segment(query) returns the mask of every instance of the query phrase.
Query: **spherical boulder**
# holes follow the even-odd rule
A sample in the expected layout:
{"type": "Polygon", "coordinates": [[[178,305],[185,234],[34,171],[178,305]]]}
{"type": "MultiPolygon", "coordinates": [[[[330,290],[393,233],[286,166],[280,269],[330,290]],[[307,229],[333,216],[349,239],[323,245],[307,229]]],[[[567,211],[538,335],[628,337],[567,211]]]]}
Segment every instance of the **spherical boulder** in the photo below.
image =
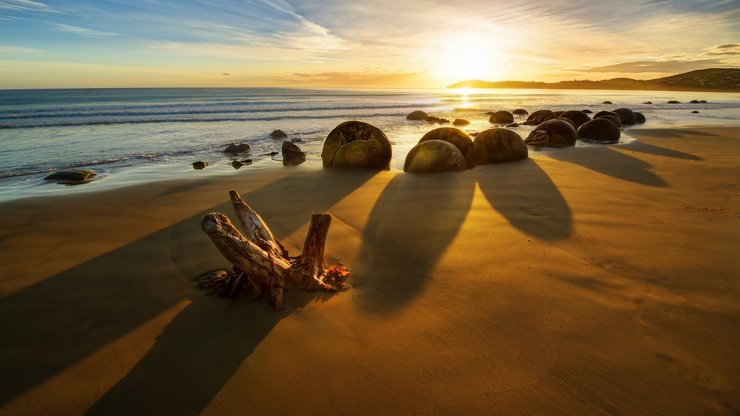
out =
{"type": "Polygon", "coordinates": [[[460,118],[453,120],[453,125],[456,126],[461,126],[468,125],[471,123],[467,120],[465,119],[458,119],[460,118]]]}
{"type": "Polygon", "coordinates": [[[634,113],[631,109],[625,108],[620,108],[612,111],[618,115],[623,125],[633,125],[637,123],[634,113]]]}
{"type": "Polygon", "coordinates": [[[412,112],[406,116],[406,119],[409,120],[420,121],[418,120],[425,121],[430,117],[427,113],[423,111],[418,110],[412,112]]]}
{"type": "Polygon", "coordinates": [[[503,110],[502,111],[498,111],[491,115],[489,119],[489,123],[501,124],[512,123],[514,120],[513,114],[507,111],[503,110]]]}
{"type": "Polygon", "coordinates": [[[543,147],[559,147],[574,146],[577,139],[577,132],[573,125],[566,121],[559,119],[553,119],[544,122],[537,126],[529,135],[525,141],[528,145],[543,147]]]}
{"type": "Polygon", "coordinates": [[[608,101],[603,101],[602,104],[613,104],[611,101],[607,100],[608,101]]]}
{"type": "Polygon", "coordinates": [[[522,116],[526,115],[529,113],[524,109],[519,108],[512,111],[512,114],[522,116]]]}
{"type": "Polygon", "coordinates": [[[324,143],[321,155],[324,167],[367,168],[384,168],[388,166],[392,156],[391,144],[384,132],[376,127],[360,121],[347,121],[339,125],[329,133],[324,143]]]}
{"type": "Polygon", "coordinates": [[[616,113],[609,111],[600,111],[594,115],[593,119],[604,118],[605,118],[611,121],[618,127],[622,127],[622,122],[620,117],[616,113]]]}
{"type": "Polygon", "coordinates": [[[573,124],[576,129],[591,119],[584,111],[576,110],[569,110],[562,113],[559,117],[567,119],[573,122],[573,124]]]}
{"type": "Polygon", "coordinates": [[[462,155],[466,154],[469,148],[473,146],[472,139],[464,132],[458,129],[449,127],[441,127],[428,132],[420,139],[419,143],[431,140],[440,140],[448,142],[455,146],[460,151],[462,155]]]}
{"type": "Polygon", "coordinates": [[[639,124],[643,124],[646,122],[646,118],[645,117],[642,113],[638,112],[636,112],[634,113],[636,121],[639,124]]]}
{"type": "Polygon", "coordinates": [[[602,143],[613,143],[618,141],[620,136],[620,129],[612,122],[603,118],[597,118],[583,124],[577,131],[578,136],[582,139],[602,143]]]}
{"type": "Polygon", "coordinates": [[[522,124],[529,125],[538,125],[543,122],[551,119],[555,118],[554,112],[550,110],[537,110],[529,115],[528,119],[522,124]]]}
{"type": "Polygon", "coordinates": [[[409,172],[432,172],[455,171],[461,171],[467,169],[467,163],[463,155],[458,148],[449,142],[441,140],[427,140],[419,143],[410,150],[406,158],[404,166],[404,171],[409,172]]]}
{"type": "Polygon", "coordinates": [[[192,165],[195,170],[201,170],[207,167],[208,166],[208,162],[204,161],[195,161],[197,162],[193,162],[192,165]]]}
{"type": "Polygon", "coordinates": [[[520,135],[511,130],[503,128],[493,128],[484,131],[478,134],[473,142],[473,146],[466,152],[465,157],[470,166],[504,162],[528,158],[528,151],[527,147],[520,135]]]}
{"type": "Polygon", "coordinates": [[[44,178],[46,180],[53,180],[60,184],[71,185],[83,184],[91,181],[93,177],[97,175],[97,173],[91,170],[83,169],[69,169],[67,170],[63,170],[52,173],[44,178]]]}

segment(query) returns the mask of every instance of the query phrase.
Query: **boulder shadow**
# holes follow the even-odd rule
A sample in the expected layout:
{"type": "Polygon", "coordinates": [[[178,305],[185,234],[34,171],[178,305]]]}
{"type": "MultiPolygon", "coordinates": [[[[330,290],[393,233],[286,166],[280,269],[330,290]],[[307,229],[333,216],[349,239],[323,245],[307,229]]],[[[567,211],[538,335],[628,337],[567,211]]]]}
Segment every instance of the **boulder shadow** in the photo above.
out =
{"type": "MultiPolygon", "coordinates": [[[[272,311],[266,302],[241,299],[233,302],[208,296],[193,287],[190,278],[210,269],[228,266],[205,234],[198,232],[201,217],[207,212],[220,211],[236,220],[228,200],[228,189],[224,189],[224,202],[184,220],[73,267],[0,299],[0,370],[4,375],[0,380],[0,406],[9,402],[185,300],[192,300],[165,328],[154,345],[132,370],[90,408],[88,414],[170,414],[195,415],[201,412],[251,353],[283,317],[313,301],[323,299],[324,295],[293,290],[286,297],[286,310],[278,313],[272,311]]],[[[242,195],[261,213],[278,238],[283,238],[309,222],[312,210],[325,211],[372,177],[376,172],[332,173],[333,182],[326,184],[326,173],[312,172],[284,178],[242,195]],[[288,190],[299,187],[318,190],[308,199],[288,190]],[[268,209],[277,198],[285,200],[278,213],[268,209]]]]}
{"type": "Polygon", "coordinates": [[[672,128],[662,129],[657,128],[655,129],[630,129],[629,133],[638,133],[642,136],[658,138],[680,138],[696,136],[709,137],[718,136],[717,134],[695,129],[670,129],[672,128]]]}
{"type": "Polygon", "coordinates": [[[653,145],[638,141],[635,141],[620,147],[622,148],[642,153],[655,155],[679,159],[699,161],[705,160],[703,158],[687,153],[666,148],[653,145]]]}
{"type": "Polygon", "coordinates": [[[476,179],[480,189],[491,206],[508,220],[511,225],[528,235],[542,240],[555,241],[565,238],[571,233],[573,220],[571,211],[569,206],[556,186],[545,172],[530,158],[525,160],[497,165],[480,166],[475,168],[476,179]],[[522,186],[526,186],[526,192],[521,191],[522,186]]]}
{"type": "Polygon", "coordinates": [[[565,148],[555,152],[551,152],[547,155],[556,160],[572,163],[614,178],[647,186],[658,187],[668,187],[669,185],[664,179],[649,170],[653,166],[640,159],[630,156],[606,146],[595,146],[591,147],[565,148]]]}
{"type": "Polygon", "coordinates": [[[475,186],[472,170],[457,173],[413,174],[397,174],[387,185],[374,205],[364,230],[363,245],[359,259],[359,264],[355,267],[353,280],[355,296],[362,308],[381,313],[391,313],[397,311],[412,300],[422,289],[433,268],[459,231],[471,207],[475,186]]]}

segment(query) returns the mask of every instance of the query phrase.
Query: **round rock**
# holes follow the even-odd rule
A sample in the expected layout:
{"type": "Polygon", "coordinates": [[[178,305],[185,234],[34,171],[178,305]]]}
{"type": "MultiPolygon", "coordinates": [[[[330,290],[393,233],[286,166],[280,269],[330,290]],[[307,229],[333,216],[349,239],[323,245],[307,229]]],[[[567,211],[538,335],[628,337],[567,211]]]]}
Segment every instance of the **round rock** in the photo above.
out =
{"type": "Polygon", "coordinates": [[[426,112],[419,110],[412,112],[406,116],[407,121],[408,120],[420,121],[426,121],[429,117],[429,116],[426,112]]]}
{"type": "Polygon", "coordinates": [[[519,108],[512,111],[512,114],[522,116],[529,114],[527,113],[529,112],[524,109],[519,108]]]}
{"type": "Polygon", "coordinates": [[[545,121],[555,118],[554,112],[550,110],[537,110],[529,115],[528,119],[522,124],[529,125],[538,125],[545,121]]]}
{"type": "Polygon", "coordinates": [[[529,145],[541,147],[559,147],[574,146],[577,139],[577,132],[573,125],[566,121],[559,119],[552,119],[542,123],[531,132],[525,141],[529,145]]]}
{"type": "Polygon", "coordinates": [[[464,132],[458,129],[449,127],[441,127],[428,132],[420,139],[419,143],[431,140],[440,140],[448,142],[455,146],[460,151],[462,155],[466,154],[469,148],[473,146],[472,139],[464,132]]]}
{"type": "Polygon", "coordinates": [[[89,182],[97,174],[94,171],[85,169],[69,169],[55,172],[45,177],[44,180],[55,180],[57,183],[70,185],[83,184],[89,182]]]}
{"type": "Polygon", "coordinates": [[[489,121],[491,123],[501,124],[512,123],[514,120],[512,113],[502,110],[503,111],[498,111],[494,113],[494,114],[490,116],[489,121]]]}
{"type": "Polygon", "coordinates": [[[470,123],[468,120],[464,119],[458,119],[460,118],[453,120],[453,125],[456,126],[462,126],[470,124],[470,123]]]}
{"type": "Polygon", "coordinates": [[[573,124],[576,129],[591,119],[584,111],[574,110],[569,110],[562,113],[559,117],[571,120],[573,124]]]}
{"type": "Polygon", "coordinates": [[[638,124],[642,124],[646,122],[646,118],[645,117],[642,113],[638,112],[636,112],[634,113],[636,121],[638,124]]]}
{"type": "Polygon", "coordinates": [[[410,150],[406,158],[404,166],[404,171],[409,172],[432,172],[455,171],[461,171],[467,169],[467,163],[463,155],[458,148],[448,141],[438,140],[427,140],[419,143],[410,150]]]}
{"type": "Polygon", "coordinates": [[[384,168],[388,166],[392,156],[391,144],[383,131],[367,123],[356,121],[347,121],[339,125],[329,133],[324,143],[321,155],[324,167],[370,168],[384,168]]]}
{"type": "Polygon", "coordinates": [[[493,128],[484,131],[478,134],[473,142],[473,146],[469,149],[465,155],[468,164],[472,166],[479,165],[512,161],[527,158],[528,154],[527,146],[522,138],[515,132],[511,130],[503,128],[493,128]]]}
{"type": "Polygon", "coordinates": [[[599,119],[594,119],[582,125],[577,131],[578,136],[582,139],[604,143],[613,143],[618,141],[620,136],[620,129],[612,122],[603,118],[597,118],[599,119]]]}
{"type": "Polygon", "coordinates": [[[618,115],[623,125],[633,125],[637,123],[634,112],[630,109],[626,108],[620,108],[612,111],[618,115]]]}

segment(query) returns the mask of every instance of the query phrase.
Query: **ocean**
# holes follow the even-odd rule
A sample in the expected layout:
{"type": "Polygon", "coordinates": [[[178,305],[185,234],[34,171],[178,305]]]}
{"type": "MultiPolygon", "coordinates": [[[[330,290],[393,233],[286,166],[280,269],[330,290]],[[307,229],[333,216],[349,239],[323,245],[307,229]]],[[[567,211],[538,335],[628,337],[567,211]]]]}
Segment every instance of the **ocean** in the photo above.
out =
{"type": "MultiPolygon", "coordinates": [[[[478,132],[492,127],[485,112],[523,108],[530,112],[540,109],[562,110],[589,109],[594,112],[625,107],[641,112],[648,118],[644,128],[691,126],[736,126],[740,121],[740,93],[678,92],[652,91],[462,89],[398,90],[365,90],[245,88],[174,88],[170,89],[77,89],[55,90],[0,90],[0,202],[25,197],[97,190],[157,180],[212,175],[247,174],[253,170],[283,168],[279,156],[268,156],[269,152],[280,151],[281,141],[270,138],[272,130],[281,129],[309,155],[301,169],[319,168],[321,147],[326,135],[337,125],[346,120],[361,120],[377,126],[387,134],[393,145],[392,169],[402,169],[406,153],[426,132],[440,125],[406,121],[405,116],[413,110],[423,110],[431,115],[450,119],[465,118],[472,124],[461,128],[468,132],[478,132]],[[88,184],[77,186],[62,186],[42,179],[51,172],[68,168],[87,168],[98,172],[97,179],[88,184]],[[223,147],[232,142],[250,144],[253,163],[235,171],[231,164],[233,158],[222,153],[223,147]],[[192,162],[206,160],[210,165],[202,171],[193,171],[192,162]],[[693,99],[706,100],[707,104],[688,104],[693,99]],[[666,104],[671,99],[682,104],[666,104]],[[602,104],[607,99],[614,104],[602,104]]],[[[513,129],[525,138],[533,127],[521,126],[513,129]]],[[[622,143],[631,141],[628,127],[623,133],[622,143]]]]}

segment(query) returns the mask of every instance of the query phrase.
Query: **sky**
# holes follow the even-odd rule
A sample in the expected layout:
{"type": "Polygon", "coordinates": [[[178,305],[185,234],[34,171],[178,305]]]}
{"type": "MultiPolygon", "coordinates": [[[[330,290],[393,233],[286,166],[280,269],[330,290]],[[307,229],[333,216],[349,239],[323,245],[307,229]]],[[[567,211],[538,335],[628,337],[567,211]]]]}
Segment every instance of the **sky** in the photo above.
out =
{"type": "Polygon", "coordinates": [[[740,0],[691,1],[645,0],[522,0],[518,1],[462,0],[211,0],[207,1],[119,0],[0,0],[0,88],[139,87],[301,87],[440,88],[465,79],[541,81],[626,77],[648,79],[710,67],[740,67],[740,0]]]}

